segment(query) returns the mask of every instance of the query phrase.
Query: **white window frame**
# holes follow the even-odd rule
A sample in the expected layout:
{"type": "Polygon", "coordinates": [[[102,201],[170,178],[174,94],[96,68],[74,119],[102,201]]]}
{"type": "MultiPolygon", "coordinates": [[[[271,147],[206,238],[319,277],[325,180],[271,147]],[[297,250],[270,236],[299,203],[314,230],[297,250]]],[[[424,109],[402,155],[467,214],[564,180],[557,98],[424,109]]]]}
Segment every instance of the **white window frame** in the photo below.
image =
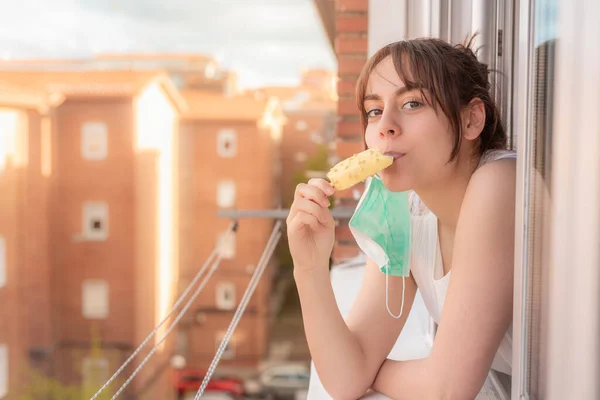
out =
{"type": "Polygon", "coordinates": [[[217,135],[217,153],[220,157],[225,158],[232,158],[237,156],[238,148],[238,141],[237,132],[233,129],[221,129],[217,135]],[[228,141],[231,143],[230,148],[226,149],[223,144],[228,141]]]}
{"type": "Polygon", "coordinates": [[[550,249],[549,281],[548,352],[546,390],[549,400],[573,398],[600,399],[600,364],[597,359],[600,352],[600,250],[600,208],[600,158],[597,153],[600,148],[600,119],[597,112],[600,107],[600,77],[598,67],[600,56],[598,49],[600,45],[600,8],[591,0],[558,0],[559,37],[557,41],[556,92],[554,99],[554,118],[552,168],[553,177],[552,234],[550,249]]]}
{"type": "Polygon", "coordinates": [[[217,308],[223,310],[233,310],[236,306],[236,288],[235,283],[222,281],[217,283],[215,290],[215,303],[217,308]],[[230,298],[225,298],[228,296],[230,298]]]}
{"type": "Polygon", "coordinates": [[[103,241],[108,238],[109,230],[109,205],[105,202],[85,202],[82,207],[82,234],[85,240],[94,241],[103,241]],[[98,230],[93,227],[92,224],[94,220],[98,220],[101,224],[102,229],[98,230]]]}
{"type": "Polygon", "coordinates": [[[386,0],[369,0],[369,11],[368,16],[369,20],[368,39],[368,55],[371,56],[378,50],[387,44],[407,38],[408,22],[408,0],[396,0],[392,1],[386,0]]]}
{"type": "Polygon", "coordinates": [[[527,359],[527,306],[526,302],[528,290],[527,273],[526,269],[529,263],[529,253],[528,238],[531,228],[529,214],[531,203],[530,198],[531,148],[532,123],[531,118],[531,84],[533,75],[532,70],[532,11],[532,1],[520,1],[519,8],[515,10],[515,15],[518,20],[514,23],[515,35],[518,39],[518,46],[513,54],[515,58],[515,69],[513,78],[515,82],[515,101],[512,113],[515,119],[514,131],[518,132],[517,138],[517,174],[515,220],[515,252],[514,275],[513,316],[513,350],[511,399],[521,399],[528,395],[526,384],[528,372],[526,363],[527,359]]]}
{"type": "Polygon", "coordinates": [[[83,280],[82,287],[82,314],[84,318],[92,320],[103,320],[108,318],[110,310],[110,305],[109,296],[110,290],[108,282],[104,280],[93,279],[83,280]]]}
{"type": "Polygon", "coordinates": [[[81,129],[81,154],[84,159],[90,161],[98,161],[106,159],[108,152],[108,128],[106,123],[98,121],[89,121],[82,124],[81,129]],[[92,146],[98,146],[98,149],[93,149],[92,146]]]}

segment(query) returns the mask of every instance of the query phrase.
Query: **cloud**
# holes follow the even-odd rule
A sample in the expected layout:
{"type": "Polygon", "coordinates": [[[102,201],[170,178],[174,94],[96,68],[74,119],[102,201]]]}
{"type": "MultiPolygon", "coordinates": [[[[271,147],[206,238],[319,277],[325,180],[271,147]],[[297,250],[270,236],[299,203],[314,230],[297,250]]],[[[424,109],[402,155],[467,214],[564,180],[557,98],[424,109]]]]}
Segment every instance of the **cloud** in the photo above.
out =
{"type": "Polygon", "coordinates": [[[314,67],[335,68],[335,59],[311,0],[196,0],[55,0],[42,4],[35,0],[21,0],[5,7],[0,17],[0,45],[3,51],[17,58],[30,57],[84,57],[100,52],[196,52],[215,56],[226,66],[238,70],[242,85],[272,84],[295,81],[302,67],[314,67]]]}

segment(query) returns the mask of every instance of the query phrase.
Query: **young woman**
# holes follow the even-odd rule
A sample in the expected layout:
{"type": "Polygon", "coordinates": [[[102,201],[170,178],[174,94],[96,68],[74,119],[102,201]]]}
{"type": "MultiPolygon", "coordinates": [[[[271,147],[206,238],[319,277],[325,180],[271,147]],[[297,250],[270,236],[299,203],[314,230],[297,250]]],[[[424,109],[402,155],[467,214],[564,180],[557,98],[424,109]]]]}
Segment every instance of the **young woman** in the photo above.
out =
{"type": "Polygon", "coordinates": [[[297,187],[287,224],[289,244],[294,262],[294,274],[300,298],[307,340],[316,370],[327,392],[334,400],[357,399],[371,389],[395,399],[480,399],[495,398],[489,376],[490,370],[509,381],[511,358],[510,336],[512,315],[514,235],[515,155],[505,150],[506,135],[489,89],[487,66],[479,62],[469,44],[453,46],[438,39],[420,39],[393,43],[383,48],[368,61],[357,84],[357,98],[365,131],[365,144],[393,156],[395,162],[377,176],[391,192],[410,191],[413,241],[409,278],[387,277],[373,261],[368,261],[362,286],[349,316],[344,321],[337,308],[329,278],[328,263],[334,242],[334,222],[328,208],[328,196],[335,192],[326,180],[314,179],[297,187]],[[426,359],[403,361],[386,360],[405,323],[418,287],[438,328],[433,349],[426,359]],[[401,317],[394,319],[388,309],[397,314],[404,305],[401,317]]]}

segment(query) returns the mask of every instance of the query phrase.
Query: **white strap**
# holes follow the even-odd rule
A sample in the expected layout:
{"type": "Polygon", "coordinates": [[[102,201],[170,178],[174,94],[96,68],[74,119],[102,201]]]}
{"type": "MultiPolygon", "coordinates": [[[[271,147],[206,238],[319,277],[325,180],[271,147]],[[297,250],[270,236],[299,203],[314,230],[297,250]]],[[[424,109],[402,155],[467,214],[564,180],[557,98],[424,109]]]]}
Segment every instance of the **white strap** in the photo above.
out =
{"type": "Polygon", "coordinates": [[[386,291],[385,295],[386,303],[386,307],[388,312],[392,317],[396,319],[400,318],[403,312],[404,305],[405,291],[405,278],[403,275],[402,280],[403,285],[402,298],[400,313],[397,316],[392,313],[389,307],[389,283],[388,285],[389,277],[389,264],[386,264],[386,291]]]}

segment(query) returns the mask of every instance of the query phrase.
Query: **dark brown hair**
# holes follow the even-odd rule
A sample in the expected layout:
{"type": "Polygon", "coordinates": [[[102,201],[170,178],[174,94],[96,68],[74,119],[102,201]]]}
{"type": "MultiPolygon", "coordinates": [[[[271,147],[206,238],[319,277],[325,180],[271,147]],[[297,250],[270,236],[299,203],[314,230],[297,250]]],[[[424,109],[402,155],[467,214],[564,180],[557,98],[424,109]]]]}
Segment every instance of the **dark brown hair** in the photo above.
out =
{"type": "Polygon", "coordinates": [[[368,80],[375,67],[387,57],[391,57],[398,75],[409,90],[420,90],[424,98],[436,111],[440,108],[449,120],[454,134],[454,146],[450,156],[450,162],[457,157],[462,140],[461,111],[473,98],[479,98],[485,106],[485,124],[479,138],[476,150],[478,156],[489,150],[506,148],[507,137],[496,105],[491,95],[488,77],[490,71],[486,64],[480,62],[471,48],[475,35],[463,44],[452,45],[440,39],[426,38],[395,42],[384,47],[371,57],[363,69],[356,86],[356,96],[358,107],[361,113],[361,121],[365,130],[367,125],[367,117],[363,102],[366,93],[368,80]]]}

